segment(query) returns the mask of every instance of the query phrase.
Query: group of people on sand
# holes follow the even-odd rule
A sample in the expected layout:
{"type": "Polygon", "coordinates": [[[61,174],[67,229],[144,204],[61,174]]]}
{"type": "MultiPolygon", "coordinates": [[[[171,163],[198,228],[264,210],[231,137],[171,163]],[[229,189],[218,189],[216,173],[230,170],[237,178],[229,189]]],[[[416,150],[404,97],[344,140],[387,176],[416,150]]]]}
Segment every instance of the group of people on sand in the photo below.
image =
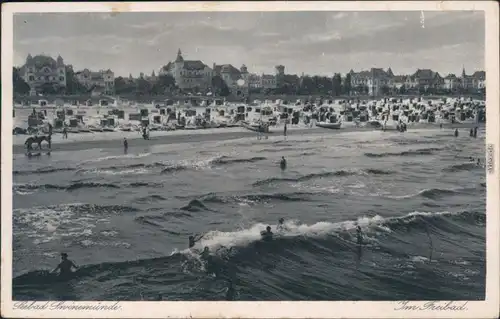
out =
{"type": "MultiPolygon", "coordinates": [[[[477,138],[477,134],[478,128],[477,126],[475,127],[470,129],[469,134],[470,138],[471,137],[477,138]]],[[[457,137],[459,136],[459,132],[457,127],[454,132],[454,136],[457,137]]]]}
{"type": "Polygon", "coordinates": [[[477,133],[478,127],[474,127],[476,128],[471,128],[470,131],[469,136],[472,137],[477,138],[477,133]]]}

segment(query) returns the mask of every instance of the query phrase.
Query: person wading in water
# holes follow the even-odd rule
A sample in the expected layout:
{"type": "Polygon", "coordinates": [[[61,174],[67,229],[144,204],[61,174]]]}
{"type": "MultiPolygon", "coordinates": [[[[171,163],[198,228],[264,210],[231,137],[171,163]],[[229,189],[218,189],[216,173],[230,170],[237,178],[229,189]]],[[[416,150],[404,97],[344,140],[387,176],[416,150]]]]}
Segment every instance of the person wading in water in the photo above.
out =
{"type": "Polygon", "coordinates": [[[49,122],[48,124],[48,135],[47,140],[49,149],[51,149],[51,139],[53,132],[53,128],[51,124],[49,122]]]}
{"type": "Polygon", "coordinates": [[[67,253],[61,253],[61,261],[59,264],[52,272],[53,273],[57,272],[59,269],[59,276],[67,278],[71,276],[73,273],[72,269],[78,270],[76,269],[80,268],[76,265],[75,265],[73,261],[69,260],[68,257],[67,253]]]}
{"type": "Polygon", "coordinates": [[[282,158],[280,162],[280,168],[283,170],[285,170],[287,166],[287,162],[285,158],[284,157],[283,155],[282,158]]]}
{"type": "Polygon", "coordinates": [[[128,149],[128,142],[126,138],[124,138],[123,143],[124,149],[124,153],[127,153],[128,149]]]}

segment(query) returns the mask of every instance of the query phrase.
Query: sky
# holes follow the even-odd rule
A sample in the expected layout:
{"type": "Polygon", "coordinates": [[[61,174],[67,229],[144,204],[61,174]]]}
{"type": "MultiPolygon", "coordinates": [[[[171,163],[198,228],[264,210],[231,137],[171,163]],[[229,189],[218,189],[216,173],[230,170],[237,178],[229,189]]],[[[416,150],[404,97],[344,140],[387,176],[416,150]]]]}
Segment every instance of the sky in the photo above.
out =
{"type": "Polygon", "coordinates": [[[23,65],[28,54],[62,55],[66,64],[72,64],[75,70],[86,68],[93,70],[110,69],[118,76],[138,75],[142,72],[150,74],[175,59],[178,49],[181,49],[185,60],[200,60],[209,66],[229,63],[238,68],[245,63],[250,73],[274,73],[274,65],[283,64],[287,74],[332,75],[337,72],[343,73],[368,69],[372,67],[391,68],[395,74],[409,74],[420,68],[430,68],[445,75],[449,73],[460,74],[464,66],[468,74],[484,69],[485,35],[484,13],[480,11],[450,11],[446,12],[428,11],[359,11],[327,11],[303,12],[163,12],[107,13],[25,13],[14,15],[14,65],[19,66],[23,65]]]}

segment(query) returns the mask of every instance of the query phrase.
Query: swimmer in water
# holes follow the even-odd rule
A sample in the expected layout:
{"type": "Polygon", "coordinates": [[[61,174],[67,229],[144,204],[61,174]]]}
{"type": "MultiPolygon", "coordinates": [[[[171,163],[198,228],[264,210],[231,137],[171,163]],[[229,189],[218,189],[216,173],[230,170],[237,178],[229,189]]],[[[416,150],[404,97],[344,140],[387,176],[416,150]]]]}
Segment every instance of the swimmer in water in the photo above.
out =
{"type": "Polygon", "coordinates": [[[284,218],[280,218],[278,222],[277,229],[278,230],[283,230],[285,229],[284,224],[284,218]]]}
{"type": "Polygon", "coordinates": [[[272,240],[273,236],[273,234],[270,226],[267,226],[265,231],[262,231],[261,234],[263,240],[268,241],[272,240]]]}
{"type": "Polygon", "coordinates": [[[285,158],[284,157],[283,155],[280,163],[280,166],[283,171],[286,167],[287,165],[287,162],[285,158]]]}
{"type": "Polygon", "coordinates": [[[362,245],[363,243],[363,237],[361,227],[358,225],[356,228],[357,243],[358,245],[362,245]]]}
{"type": "Polygon", "coordinates": [[[192,248],[195,244],[198,241],[204,236],[202,235],[200,236],[189,236],[189,248],[192,248]]]}
{"type": "Polygon", "coordinates": [[[68,259],[68,255],[65,253],[61,253],[61,261],[59,265],[51,272],[54,273],[59,270],[59,276],[68,276],[72,274],[73,273],[72,269],[74,268],[75,270],[79,268],[74,263],[74,262],[68,259]]]}
{"type": "Polygon", "coordinates": [[[200,255],[202,259],[206,259],[205,260],[209,258],[210,254],[210,251],[208,247],[204,247],[204,249],[200,255]]]}

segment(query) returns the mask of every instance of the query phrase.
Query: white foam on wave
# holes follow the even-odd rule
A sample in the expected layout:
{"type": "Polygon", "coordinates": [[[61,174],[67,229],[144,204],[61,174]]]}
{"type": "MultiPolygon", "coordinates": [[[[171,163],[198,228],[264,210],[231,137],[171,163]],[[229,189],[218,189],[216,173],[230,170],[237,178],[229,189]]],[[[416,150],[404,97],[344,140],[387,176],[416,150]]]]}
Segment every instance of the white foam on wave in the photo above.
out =
{"type": "Polygon", "coordinates": [[[37,245],[68,237],[92,236],[92,229],[96,227],[96,217],[90,213],[76,212],[71,210],[71,206],[81,205],[83,204],[65,204],[53,208],[41,207],[37,207],[26,209],[16,209],[13,211],[14,227],[14,235],[24,235],[30,238],[34,238],[33,243],[37,245]]]}
{"type": "Polygon", "coordinates": [[[119,159],[130,159],[141,158],[146,157],[151,155],[151,153],[141,153],[137,154],[131,154],[115,155],[107,156],[94,159],[87,160],[82,163],[95,162],[99,162],[108,160],[119,159]]]}
{"type": "Polygon", "coordinates": [[[33,194],[35,192],[25,191],[15,190],[15,192],[17,195],[21,195],[21,196],[33,194]]]}
{"type": "Polygon", "coordinates": [[[406,216],[412,217],[419,216],[435,216],[458,215],[461,213],[459,212],[451,212],[447,211],[439,212],[423,212],[415,211],[410,213],[409,212],[406,216]]]}
{"type": "Polygon", "coordinates": [[[213,156],[206,158],[201,158],[187,159],[178,161],[178,165],[191,168],[198,170],[210,168],[213,163],[218,160],[227,155],[219,154],[220,155],[213,156]]]}
{"type": "Polygon", "coordinates": [[[147,174],[151,172],[150,170],[143,168],[128,169],[122,170],[117,170],[105,169],[93,168],[95,169],[84,170],[78,171],[83,175],[89,175],[93,174],[98,175],[113,175],[111,176],[118,175],[140,175],[147,174]]]}
{"type": "Polygon", "coordinates": [[[410,259],[413,263],[414,262],[423,263],[429,260],[428,258],[421,256],[414,256],[410,257],[410,259]]]}
{"type": "Polygon", "coordinates": [[[101,231],[100,234],[107,237],[114,237],[119,233],[116,231],[110,230],[108,231],[101,231]]]}
{"type": "Polygon", "coordinates": [[[340,187],[335,185],[325,186],[318,185],[314,184],[309,184],[306,182],[298,182],[288,185],[293,188],[295,188],[302,191],[313,192],[320,194],[325,192],[329,193],[334,194],[340,193],[343,189],[340,187]]]}
{"type": "Polygon", "coordinates": [[[126,242],[101,242],[93,241],[89,239],[86,239],[79,242],[81,246],[85,247],[85,248],[98,246],[99,247],[109,247],[122,248],[129,249],[132,245],[126,242]]]}
{"type": "MultiPolygon", "coordinates": [[[[411,194],[397,195],[389,195],[388,196],[389,192],[385,192],[373,194],[369,195],[375,196],[379,196],[386,197],[392,199],[404,199],[413,198],[418,196],[428,191],[430,191],[433,189],[423,189],[415,193],[411,194]]],[[[453,188],[445,188],[441,189],[444,191],[457,192],[462,191],[466,188],[460,187],[457,187],[453,188]]]]}
{"type": "MultiPolygon", "coordinates": [[[[286,231],[276,231],[276,226],[272,226],[272,230],[281,237],[296,237],[300,236],[309,237],[319,237],[330,234],[354,231],[357,226],[362,227],[364,234],[364,238],[370,241],[377,241],[367,236],[369,233],[380,231],[387,232],[391,232],[390,228],[383,224],[395,220],[403,220],[408,217],[414,217],[405,222],[410,222],[418,216],[439,216],[459,213],[441,212],[413,212],[402,216],[385,218],[378,215],[372,217],[364,216],[360,217],[356,220],[351,220],[333,223],[325,221],[312,224],[302,224],[294,220],[290,220],[284,223],[286,231]]],[[[194,248],[199,251],[204,247],[209,247],[212,252],[222,247],[228,248],[238,246],[245,246],[261,239],[260,232],[264,230],[269,225],[262,223],[257,223],[249,228],[233,231],[211,231],[205,234],[199,242],[194,248]]],[[[181,251],[175,250],[172,254],[180,252],[181,253],[191,255],[193,254],[189,248],[181,251]]]]}

